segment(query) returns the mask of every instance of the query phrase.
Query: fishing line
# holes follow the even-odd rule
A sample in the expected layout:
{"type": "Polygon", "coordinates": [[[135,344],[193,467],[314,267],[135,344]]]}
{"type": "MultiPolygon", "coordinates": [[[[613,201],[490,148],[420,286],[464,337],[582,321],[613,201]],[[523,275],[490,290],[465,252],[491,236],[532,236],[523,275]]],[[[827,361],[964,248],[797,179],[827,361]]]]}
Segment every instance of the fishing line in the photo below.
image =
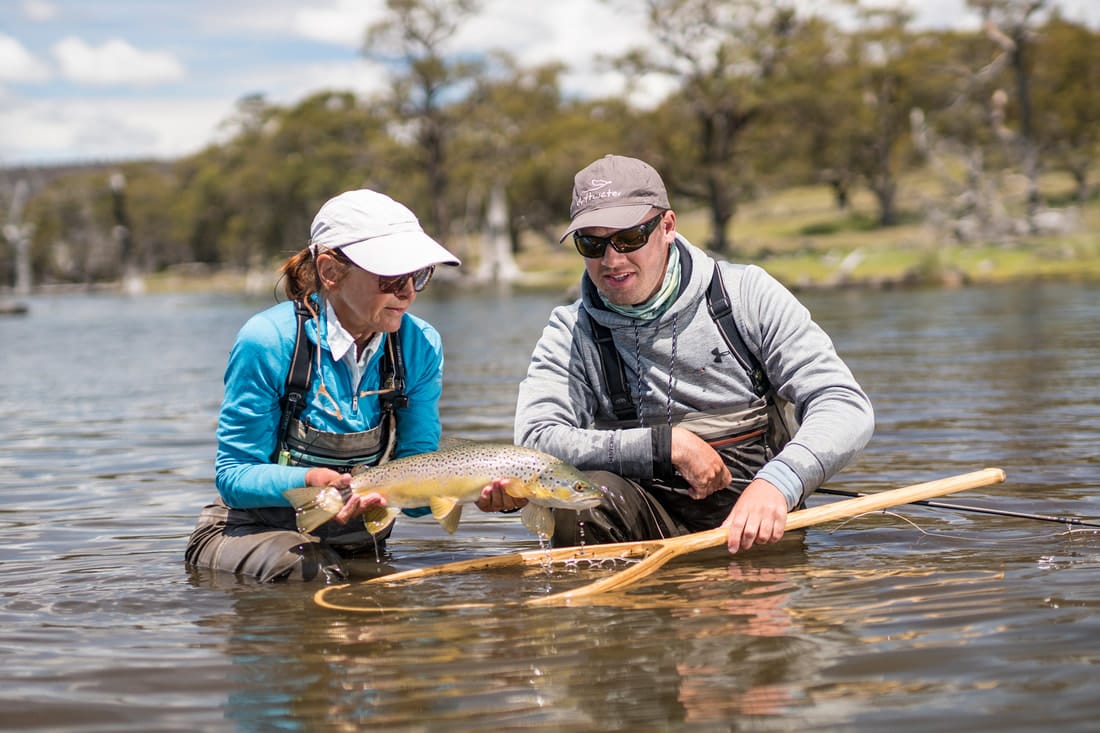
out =
{"type": "Polygon", "coordinates": [[[980,544],[996,545],[1001,544],[1016,544],[1032,540],[1065,537],[1078,533],[1099,534],[1098,530],[1075,528],[1070,528],[1065,531],[1048,534],[1036,534],[1010,538],[996,538],[988,539],[977,537],[969,537],[950,533],[927,530],[910,518],[892,511],[882,511],[870,512],[854,516],[844,520],[828,530],[828,534],[833,534],[854,520],[869,516],[889,516],[900,520],[908,524],[922,534],[929,537],[951,539],[980,544]]]}
{"type": "MultiPolygon", "coordinates": [[[[977,513],[1015,518],[1050,522],[1081,527],[1091,527],[1100,528],[1100,523],[1075,517],[1019,512],[988,507],[958,504],[931,500],[921,500],[907,503],[934,508],[977,513]]],[[[822,487],[817,489],[816,493],[854,498],[868,495],[863,493],[822,487]]]]}
{"type": "Polygon", "coordinates": [[[827,531],[830,535],[841,529],[851,522],[858,519],[869,516],[889,516],[908,524],[922,534],[929,537],[952,539],[967,541],[980,542],[978,538],[969,538],[958,535],[930,531],[925,529],[921,526],[911,519],[895,512],[887,511],[883,510],[878,512],[871,512],[851,517],[841,522],[827,531]]]}

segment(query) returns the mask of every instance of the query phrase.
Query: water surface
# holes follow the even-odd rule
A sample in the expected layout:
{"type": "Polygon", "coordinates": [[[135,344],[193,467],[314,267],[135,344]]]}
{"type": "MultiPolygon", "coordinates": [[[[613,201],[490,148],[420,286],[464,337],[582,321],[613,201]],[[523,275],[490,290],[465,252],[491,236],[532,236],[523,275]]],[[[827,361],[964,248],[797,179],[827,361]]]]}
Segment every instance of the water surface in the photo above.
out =
{"type": "MultiPolygon", "coordinates": [[[[0,656],[0,728],[30,731],[486,730],[910,731],[947,730],[1095,730],[1095,689],[1100,680],[1100,536],[1056,523],[911,507],[793,533],[780,544],[731,557],[719,549],[677,561],[637,587],[569,608],[530,608],[517,602],[608,573],[600,569],[484,573],[352,595],[354,600],[391,608],[500,600],[492,609],[355,614],[319,609],[305,585],[263,585],[183,567],[182,550],[198,509],[212,497],[213,438],[225,357],[240,324],[271,299],[187,295],[130,297],[103,295],[33,296],[29,315],[0,319],[4,445],[0,453],[0,656]]],[[[877,434],[864,454],[829,484],[839,490],[878,491],[993,465],[1007,470],[1007,483],[964,493],[950,500],[1022,512],[1100,518],[1100,293],[1084,285],[1032,285],[940,291],[811,293],[802,296],[869,393],[876,407],[877,434]]],[[[414,308],[442,331],[447,348],[443,414],[445,434],[509,441],[516,387],[556,295],[429,291],[414,308]]],[[[386,566],[399,569],[536,548],[515,517],[471,513],[453,538],[427,520],[401,520],[386,566]]]]}

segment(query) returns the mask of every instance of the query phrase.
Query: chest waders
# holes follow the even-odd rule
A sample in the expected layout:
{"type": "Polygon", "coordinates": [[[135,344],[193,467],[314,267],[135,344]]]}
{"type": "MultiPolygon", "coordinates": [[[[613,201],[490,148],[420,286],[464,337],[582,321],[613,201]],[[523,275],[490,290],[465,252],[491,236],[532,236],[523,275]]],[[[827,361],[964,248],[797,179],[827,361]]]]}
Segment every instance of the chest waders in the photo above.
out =
{"type": "MultiPolygon", "coordinates": [[[[334,433],[318,430],[300,419],[311,384],[313,367],[312,346],[305,333],[305,326],[312,315],[302,302],[296,300],[297,333],[281,406],[282,410],[273,460],[281,465],[289,465],[330,468],[339,472],[350,472],[362,466],[375,466],[388,460],[393,451],[396,440],[396,410],[409,404],[405,390],[405,368],[398,332],[387,334],[380,364],[380,384],[381,418],[377,426],[367,431],[348,433],[334,433]]],[[[351,546],[362,545],[372,540],[361,522],[353,522],[346,525],[330,522],[314,530],[313,534],[335,545],[351,546]]],[[[258,521],[285,529],[296,530],[295,512],[289,507],[250,509],[258,521]]]]}
{"type": "MultiPolygon", "coordinates": [[[[777,397],[759,360],[747,346],[736,323],[720,269],[716,262],[706,296],[708,311],[717,329],[739,365],[746,374],[757,401],[745,409],[724,413],[694,412],[672,417],[672,425],[678,425],[695,433],[715,449],[729,469],[733,478],[732,488],[738,493],[787,442],[796,426],[790,406],[777,397]]],[[[639,421],[638,412],[628,387],[624,361],[615,345],[611,331],[588,314],[589,323],[594,333],[602,372],[616,420],[600,427],[636,427],[640,424],[656,424],[654,419],[639,421]]],[[[689,484],[670,466],[654,465],[654,480],[642,482],[648,486],[686,495],[689,484]]],[[[689,500],[684,507],[700,507],[708,501],[689,500]]],[[[728,489],[718,493],[731,493],[728,489]]]]}

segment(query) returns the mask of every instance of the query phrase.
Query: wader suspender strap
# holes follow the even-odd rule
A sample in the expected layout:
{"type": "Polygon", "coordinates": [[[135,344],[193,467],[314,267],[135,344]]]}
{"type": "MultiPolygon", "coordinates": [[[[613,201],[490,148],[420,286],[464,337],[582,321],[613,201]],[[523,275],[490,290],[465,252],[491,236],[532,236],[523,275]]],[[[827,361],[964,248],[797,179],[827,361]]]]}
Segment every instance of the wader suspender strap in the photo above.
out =
{"type": "MultiPolygon", "coordinates": [[[[732,314],[732,308],[724,287],[718,265],[716,263],[707,293],[708,310],[727,345],[750,379],[753,391],[762,398],[770,389],[770,384],[759,362],[744,342],[732,314]]],[[[613,411],[617,420],[637,420],[637,411],[626,385],[625,367],[622,359],[614,344],[611,330],[588,315],[600,356],[601,366],[608,389],[613,411]]]]}
{"type": "MultiPolygon", "coordinates": [[[[289,432],[291,421],[298,418],[305,406],[305,400],[311,383],[312,363],[309,341],[305,334],[305,325],[312,315],[302,301],[295,301],[297,325],[295,344],[281,405],[282,411],[278,430],[277,451],[276,461],[282,463],[289,459],[286,449],[286,440],[289,432]]],[[[386,335],[387,346],[380,365],[382,386],[388,392],[380,396],[383,412],[391,413],[397,408],[408,406],[408,398],[405,392],[405,369],[402,351],[397,332],[386,335]]]]}
{"type": "Polygon", "coordinates": [[[380,364],[380,381],[383,392],[379,396],[382,412],[382,422],[388,425],[386,445],[378,463],[387,463],[396,447],[397,438],[396,409],[407,407],[409,398],[405,393],[405,368],[402,349],[400,343],[399,332],[395,332],[386,335],[386,349],[380,364]]]}
{"type": "Polygon", "coordinates": [[[608,389],[613,411],[618,420],[637,420],[637,411],[626,384],[625,366],[614,344],[612,333],[608,328],[596,322],[590,315],[589,320],[594,332],[596,342],[600,355],[601,366],[608,389]]]}
{"type": "Polygon", "coordinates": [[[383,411],[390,412],[397,408],[403,408],[408,406],[408,398],[405,392],[405,367],[398,332],[395,331],[386,335],[386,352],[380,365],[381,375],[381,388],[386,391],[380,397],[383,411]]]}
{"type": "Polygon", "coordinates": [[[708,310],[718,329],[735,357],[749,376],[753,390],[758,397],[762,397],[768,393],[771,387],[763,368],[744,342],[732,313],[732,308],[721,277],[719,268],[716,263],[707,294],[708,310]]]}
{"type": "Polygon", "coordinates": [[[309,342],[305,335],[305,324],[312,315],[301,301],[295,301],[295,308],[297,327],[294,350],[292,355],[281,405],[281,415],[276,443],[277,461],[282,464],[289,459],[286,449],[286,441],[292,420],[297,419],[304,408],[306,395],[310,387],[312,372],[312,362],[309,342]]]}

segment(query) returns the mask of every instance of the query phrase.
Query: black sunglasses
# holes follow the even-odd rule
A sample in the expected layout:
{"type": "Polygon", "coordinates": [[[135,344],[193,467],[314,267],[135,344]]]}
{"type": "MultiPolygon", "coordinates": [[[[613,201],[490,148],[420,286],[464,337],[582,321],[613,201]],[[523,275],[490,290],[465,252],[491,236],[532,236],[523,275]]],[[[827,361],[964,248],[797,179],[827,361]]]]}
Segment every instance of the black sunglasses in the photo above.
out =
{"type": "Polygon", "coordinates": [[[582,234],[578,231],[573,233],[574,243],[579,253],[586,258],[600,258],[604,256],[607,246],[612,246],[616,252],[625,254],[635,251],[645,246],[664,215],[664,211],[642,223],[633,227],[621,230],[608,237],[604,237],[582,234]]]}

